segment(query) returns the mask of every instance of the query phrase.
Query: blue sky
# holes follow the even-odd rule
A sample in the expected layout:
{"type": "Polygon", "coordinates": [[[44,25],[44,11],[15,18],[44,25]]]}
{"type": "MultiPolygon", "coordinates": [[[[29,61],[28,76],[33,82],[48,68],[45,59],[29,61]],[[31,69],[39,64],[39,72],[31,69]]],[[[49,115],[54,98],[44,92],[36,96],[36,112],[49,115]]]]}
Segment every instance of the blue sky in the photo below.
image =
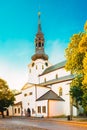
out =
{"type": "Polygon", "coordinates": [[[83,26],[87,19],[87,0],[2,0],[4,1],[0,1],[0,78],[1,78],[5,79],[8,83],[10,88],[13,89],[19,89],[27,82],[28,76],[28,65],[31,61],[31,57],[34,53],[34,41],[35,35],[37,32],[38,16],[37,14],[40,9],[41,12],[41,18],[42,32],[44,33],[45,41],[45,51],[49,56],[49,61],[53,64],[55,64],[63,60],[64,60],[64,51],[65,49],[68,45],[70,38],[74,33],[79,33],[77,32],[83,31],[83,26]]]}

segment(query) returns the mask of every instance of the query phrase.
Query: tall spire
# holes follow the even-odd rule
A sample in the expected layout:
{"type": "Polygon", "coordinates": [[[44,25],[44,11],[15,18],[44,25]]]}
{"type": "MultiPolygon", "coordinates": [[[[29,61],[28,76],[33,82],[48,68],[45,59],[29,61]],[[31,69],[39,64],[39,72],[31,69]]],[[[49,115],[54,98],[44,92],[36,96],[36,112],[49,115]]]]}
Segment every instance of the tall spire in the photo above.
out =
{"type": "Polygon", "coordinates": [[[39,11],[38,13],[38,33],[42,32],[41,31],[41,24],[40,17],[41,13],[39,11]]]}
{"type": "Polygon", "coordinates": [[[40,11],[38,14],[38,31],[36,35],[35,42],[35,53],[32,57],[32,61],[33,59],[34,61],[38,59],[41,59],[48,60],[48,56],[45,54],[44,49],[44,36],[41,29],[40,15],[40,11]]]}

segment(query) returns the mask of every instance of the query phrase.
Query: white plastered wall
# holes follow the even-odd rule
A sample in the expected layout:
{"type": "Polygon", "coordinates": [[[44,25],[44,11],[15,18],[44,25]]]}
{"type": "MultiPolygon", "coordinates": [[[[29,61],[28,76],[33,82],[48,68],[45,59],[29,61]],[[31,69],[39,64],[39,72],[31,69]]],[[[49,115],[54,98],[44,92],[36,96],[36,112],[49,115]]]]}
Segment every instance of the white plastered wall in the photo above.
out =
{"type": "Polygon", "coordinates": [[[64,115],[64,111],[63,108],[64,110],[64,105],[63,101],[51,100],[49,100],[49,117],[56,116],[64,115]],[[61,108],[62,108],[62,109],[61,110],[61,108]]]}
{"type": "Polygon", "coordinates": [[[40,76],[40,83],[43,83],[45,78],[46,78],[46,82],[47,81],[51,80],[56,79],[56,75],[58,75],[58,78],[70,75],[70,72],[67,72],[64,68],[60,68],[60,69],[53,71],[44,75],[40,76]]]}

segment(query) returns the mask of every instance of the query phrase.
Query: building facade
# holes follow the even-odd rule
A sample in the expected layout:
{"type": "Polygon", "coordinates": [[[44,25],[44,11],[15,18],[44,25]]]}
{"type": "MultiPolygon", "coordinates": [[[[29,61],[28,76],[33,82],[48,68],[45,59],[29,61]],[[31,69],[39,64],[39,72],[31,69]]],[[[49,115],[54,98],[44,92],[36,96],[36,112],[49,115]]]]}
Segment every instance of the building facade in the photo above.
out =
{"type": "MultiPolygon", "coordinates": [[[[73,107],[69,104],[71,104],[69,92],[70,90],[70,83],[74,77],[69,73],[71,72],[66,72],[65,67],[66,60],[55,65],[52,65],[49,61],[48,55],[45,54],[44,45],[45,44],[44,35],[42,32],[40,18],[40,12],[38,15],[38,31],[36,35],[35,42],[35,53],[31,58],[31,62],[28,66],[29,74],[28,78],[28,82],[22,87],[21,92],[20,94],[16,95],[16,100],[13,107],[12,106],[12,110],[11,114],[12,114],[15,116],[25,116],[44,117],[49,117],[65,115],[70,115],[71,113],[71,107],[73,107]]],[[[77,115],[77,110],[74,106],[73,109],[73,115],[77,115]]]]}

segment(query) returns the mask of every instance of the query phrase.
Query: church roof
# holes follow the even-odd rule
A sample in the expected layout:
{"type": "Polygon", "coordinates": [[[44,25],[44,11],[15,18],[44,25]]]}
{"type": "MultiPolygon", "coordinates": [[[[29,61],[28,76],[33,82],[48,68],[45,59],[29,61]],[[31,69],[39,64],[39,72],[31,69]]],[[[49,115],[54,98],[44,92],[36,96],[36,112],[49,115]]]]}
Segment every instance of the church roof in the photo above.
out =
{"type": "Polygon", "coordinates": [[[30,87],[32,87],[33,84],[27,82],[22,88],[21,90],[24,90],[30,87]]]}
{"type": "Polygon", "coordinates": [[[64,101],[64,99],[59,96],[54,92],[51,90],[49,90],[49,91],[36,100],[36,101],[47,100],[53,100],[64,101]]]}
{"type": "Polygon", "coordinates": [[[48,73],[56,70],[64,67],[66,62],[67,61],[62,61],[64,62],[61,62],[49,67],[39,76],[41,76],[48,73]]]}
{"type": "Polygon", "coordinates": [[[55,79],[45,82],[44,82],[40,84],[45,86],[46,85],[50,85],[62,82],[68,81],[73,79],[74,77],[74,75],[67,75],[69,76],[64,76],[57,79],[55,79]]]}
{"type": "Polygon", "coordinates": [[[38,59],[48,60],[48,54],[47,56],[44,52],[42,55],[42,52],[38,52],[40,53],[35,54],[31,57],[33,61],[37,60],[38,59]]]}

